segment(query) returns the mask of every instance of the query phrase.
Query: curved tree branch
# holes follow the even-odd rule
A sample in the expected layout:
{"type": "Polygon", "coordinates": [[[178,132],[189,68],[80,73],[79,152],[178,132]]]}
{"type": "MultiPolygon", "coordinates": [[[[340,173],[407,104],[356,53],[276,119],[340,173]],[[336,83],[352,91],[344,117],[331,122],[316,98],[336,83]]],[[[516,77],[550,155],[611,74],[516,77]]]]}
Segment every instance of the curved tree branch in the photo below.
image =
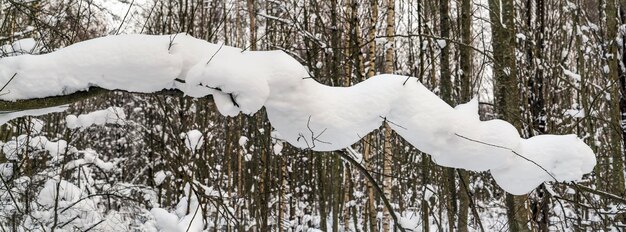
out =
{"type": "MultiPolygon", "coordinates": [[[[86,91],[81,91],[66,95],[32,99],[12,101],[6,101],[0,100],[0,114],[3,113],[46,108],[70,104],[94,97],[100,96],[110,92],[117,91],[145,95],[149,94],[147,93],[132,92],[121,90],[110,90],[98,87],[91,87],[86,91]]],[[[183,91],[172,89],[167,89],[152,93],[149,95],[183,96],[183,91]]]]}
{"type": "Polygon", "coordinates": [[[397,227],[400,231],[404,232],[406,231],[404,227],[402,227],[396,214],[388,199],[386,197],[383,191],[372,176],[369,173],[367,169],[366,169],[358,162],[346,153],[349,153],[351,148],[346,148],[348,149],[338,153],[343,159],[349,162],[359,170],[368,180],[374,187],[378,193],[385,206],[390,213],[390,216],[393,218],[396,229],[397,227]]]}

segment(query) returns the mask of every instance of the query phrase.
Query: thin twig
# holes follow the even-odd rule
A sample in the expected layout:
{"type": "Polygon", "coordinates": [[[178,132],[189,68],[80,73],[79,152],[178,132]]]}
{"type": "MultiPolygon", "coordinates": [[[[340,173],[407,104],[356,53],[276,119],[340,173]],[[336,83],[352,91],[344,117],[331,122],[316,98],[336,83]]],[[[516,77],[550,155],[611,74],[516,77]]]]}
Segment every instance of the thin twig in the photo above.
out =
{"type": "Polygon", "coordinates": [[[511,151],[511,152],[520,157],[532,163],[544,171],[553,178],[555,182],[559,182],[555,176],[550,172],[542,166],[536,162],[520,154],[514,150],[510,148],[498,145],[492,144],[477,140],[466,137],[457,133],[455,133],[455,135],[462,138],[467,140],[485,145],[503,149],[511,151]]]}
{"type": "MultiPolygon", "coordinates": [[[[122,20],[115,34],[116,35],[118,35],[120,32],[130,11],[132,8],[135,0],[132,0],[122,20]]],[[[143,31],[143,28],[142,29],[143,31]]]]}
{"type": "Polygon", "coordinates": [[[385,121],[383,122],[386,122],[394,125],[405,130],[407,130],[407,128],[400,125],[389,120],[386,117],[380,116],[379,117],[385,121]]]}
{"type": "Polygon", "coordinates": [[[405,228],[401,226],[396,214],[388,199],[386,197],[383,191],[373,178],[364,167],[350,156],[351,155],[345,154],[350,152],[350,150],[338,152],[340,156],[353,165],[364,175],[373,186],[376,190],[381,198],[385,206],[390,213],[390,216],[393,218],[395,227],[401,231],[406,232],[405,228]]]}
{"type": "Polygon", "coordinates": [[[212,60],[219,52],[222,48],[224,44],[225,43],[221,43],[219,48],[218,49],[210,58],[207,62],[206,65],[208,65],[212,60]]]}
{"type": "Polygon", "coordinates": [[[0,93],[7,87],[12,80],[16,77],[17,73],[14,73],[12,77],[8,80],[2,88],[0,88],[0,93]]]}

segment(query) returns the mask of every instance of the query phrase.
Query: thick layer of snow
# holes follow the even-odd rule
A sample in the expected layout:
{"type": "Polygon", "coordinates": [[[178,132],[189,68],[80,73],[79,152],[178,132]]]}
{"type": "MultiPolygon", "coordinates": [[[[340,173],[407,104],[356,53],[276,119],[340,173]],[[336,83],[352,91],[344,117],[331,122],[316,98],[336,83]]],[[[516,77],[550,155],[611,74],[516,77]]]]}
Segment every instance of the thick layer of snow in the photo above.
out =
{"type": "Polygon", "coordinates": [[[323,151],[343,149],[353,144],[385,122],[412,145],[431,155],[436,163],[445,166],[478,171],[490,170],[495,179],[506,191],[516,194],[527,193],[544,181],[565,181],[576,180],[593,169],[596,163],[595,156],[591,149],[574,135],[560,136],[549,135],[523,139],[512,125],[502,120],[479,121],[478,102],[474,100],[454,108],[447,104],[412,77],[393,75],[379,75],[351,87],[331,87],[321,84],[310,78],[306,69],[290,56],[280,51],[251,52],[214,44],[180,34],[165,36],[132,35],[100,38],[76,44],[47,55],[36,56],[24,55],[0,60],[0,83],[6,82],[16,73],[16,78],[8,86],[6,93],[0,93],[0,100],[12,100],[66,94],[93,86],[131,91],[150,92],[168,88],[177,88],[194,98],[212,94],[221,114],[231,116],[241,113],[253,114],[264,106],[270,121],[282,139],[297,147],[323,151]],[[176,78],[186,83],[174,83],[176,78]]]}
{"type": "Polygon", "coordinates": [[[2,100],[11,100],[37,98],[66,94],[87,89],[92,86],[97,86],[108,89],[120,89],[139,92],[149,92],[174,87],[174,78],[186,76],[182,72],[198,62],[200,58],[213,50],[216,45],[184,35],[173,35],[149,37],[142,35],[120,35],[100,38],[78,43],[45,55],[26,55],[4,58],[0,60],[0,83],[5,83],[15,74],[14,78],[0,95],[2,100]]]}

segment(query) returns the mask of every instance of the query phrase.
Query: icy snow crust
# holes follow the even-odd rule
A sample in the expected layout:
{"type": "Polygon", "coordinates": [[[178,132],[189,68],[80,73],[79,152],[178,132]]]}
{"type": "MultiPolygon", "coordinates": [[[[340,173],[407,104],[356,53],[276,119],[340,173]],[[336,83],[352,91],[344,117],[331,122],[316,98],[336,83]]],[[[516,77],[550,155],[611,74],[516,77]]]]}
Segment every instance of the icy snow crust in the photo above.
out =
{"type": "Polygon", "coordinates": [[[0,95],[0,100],[15,100],[67,94],[94,86],[138,92],[153,92],[168,88],[176,88],[193,97],[212,95],[221,114],[231,116],[243,113],[252,114],[265,107],[270,121],[282,139],[297,147],[321,151],[339,150],[350,146],[372,131],[378,128],[386,121],[392,129],[417,148],[431,155],[434,161],[440,165],[477,171],[490,170],[498,184],[506,191],[515,194],[527,193],[545,181],[571,181],[580,179],[583,174],[591,172],[596,163],[594,152],[574,135],[546,135],[523,139],[512,125],[502,120],[479,121],[478,102],[474,100],[453,108],[423,86],[416,78],[396,75],[378,75],[351,87],[330,87],[316,82],[296,60],[282,51],[242,51],[236,48],[213,44],[182,34],[159,36],[137,35],[112,36],[81,42],[49,54],[36,56],[25,55],[0,59],[0,83],[5,83],[17,72],[15,78],[0,95]]]}

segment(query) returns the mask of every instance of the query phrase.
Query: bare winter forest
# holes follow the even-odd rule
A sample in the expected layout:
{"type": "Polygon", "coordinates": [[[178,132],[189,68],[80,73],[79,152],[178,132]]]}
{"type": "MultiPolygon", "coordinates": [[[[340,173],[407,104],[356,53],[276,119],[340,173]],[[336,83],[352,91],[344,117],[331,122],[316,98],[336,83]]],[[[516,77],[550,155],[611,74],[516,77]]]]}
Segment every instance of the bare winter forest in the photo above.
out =
{"type": "MultiPolygon", "coordinates": [[[[192,0],[0,0],[0,231],[446,231],[626,231],[625,145],[626,121],[626,0],[192,0]],[[144,77],[160,67],[128,73],[115,57],[133,54],[129,63],[148,64],[165,60],[147,53],[133,53],[161,38],[169,38],[169,55],[193,38],[209,41],[217,50],[204,62],[255,75],[256,66],[237,66],[216,54],[235,47],[245,51],[281,50],[306,68],[306,77],[327,86],[346,87],[371,80],[384,86],[379,73],[412,77],[458,111],[477,101],[481,120],[502,119],[512,124],[523,139],[550,134],[576,134],[595,154],[595,168],[575,181],[559,177],[559,165],[579,164],[575,153],[544,164],[540,161],[556,150],[531,150],[541,155],[510,167],[536,164],[551,177],[527,194],[513,195],[510,190],[523,183],[502,181],[496,174],[507,170],[480,167],[463,169],[473,160],[449,162],[414,145],[411,127],[391,117],[375,117],[382,126],[370,133],[358,134],[359,142],[338,150],[331,145],[341,141],[323,139],[344,127],[316,129],[312,113],[299,119],[308,131],[293,140],[283,140],[278,126],[297,122],[270,120],[281,106],[295,109],[316,97],[320,113],[326,108],[343,110],[348,118],[365,111],[352,110],[353,96],[369,100],[384,97],[370,85],[358,95],[270,95],[268,101],[247,113],[246,94],[229,94],[228,86],[207,86],[215,95],[194,98],[183,87],[149,91],[118,83],[112,87],[94,81],[79,89],[65,82],[54,95],[35,90],[42,86],[59,87],[48,76],[109,67],[108,73],[152,82],[144,77]],[[47,57],[92,57],[96,58],[47,61],[44,54],[58,54],[47,57]],[[123,38],[134,43],[110,45],[105,38],[123,38]],[[106,36],[98,48],[82,41],[106,36]],[[299,96],[290,106],[281,105],[281,97],[299,96]],[[70,56],[74,53],[89,53],[88,46],[103,56],[70,56]],[[161,37],[120,37],[129,34],[165,35],[161,37]],[[23,82],[34,73],[43,76],[39,81],[23,82]],[[224,100],[237,112],[231,113],[220,105],[224,100]]],[[[515,150],[455,133],[457,140],[438,141],[440,134],[419,134],[419,142],[455,145],[459,140],[509,150],[519,156],[515,150]]],[[[434,111],[422,124],[459,124],[434,111]]],[[[263,92],[263,86],[239,84],[252,92],[263,92]]],[[[564,145],[560,152],[575,151],[573,143],[564,145]]],[[[192,79],[172,78],[178,87],[192,79]]],[[[497,139],[501,130],[495,130],[486,137],[497,139]]],[[[400,115],[411,106],[396,106],[400,115]]],[[[516,172],[519,178],[536,173],[516,172]]]]}

